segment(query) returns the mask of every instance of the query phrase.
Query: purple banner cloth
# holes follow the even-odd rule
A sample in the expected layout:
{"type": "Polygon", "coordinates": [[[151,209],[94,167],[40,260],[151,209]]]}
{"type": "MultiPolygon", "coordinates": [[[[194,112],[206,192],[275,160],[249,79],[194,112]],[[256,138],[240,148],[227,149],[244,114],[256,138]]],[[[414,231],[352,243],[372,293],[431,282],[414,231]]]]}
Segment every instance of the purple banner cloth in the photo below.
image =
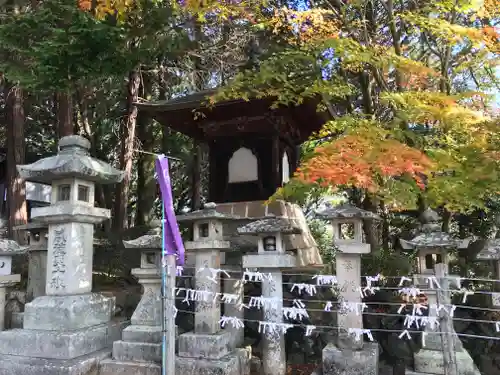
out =
{"type": "Polygon", "coordinates": [[[159,155],[155,162],[155,169],[160,187],[164,210],[165,225],[163,227],[164,229],[162,234],[164,241],[166,253],[168,255],[177,255],[177,261],[180,266],[184,265],[185,255],[185,250],[174,211],[171,184],[170,179],[168,158],[162,155],[159,155]]]}

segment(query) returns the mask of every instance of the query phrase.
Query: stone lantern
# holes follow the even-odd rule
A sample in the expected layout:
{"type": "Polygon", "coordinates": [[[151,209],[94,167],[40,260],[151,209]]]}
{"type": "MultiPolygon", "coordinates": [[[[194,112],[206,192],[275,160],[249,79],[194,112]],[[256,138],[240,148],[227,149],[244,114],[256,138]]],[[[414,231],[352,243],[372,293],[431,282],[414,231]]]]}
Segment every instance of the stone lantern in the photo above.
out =
{"type": "MultiPolygon", "coordinates": [[[[481,250],[477,255],[477,260],[485,262],[493,262],[493,278],[497,280],[500,279],[500,239],[495,238],[486,240],[484,246],[481,250]]],[[[500,307],[500,299],[499,284],[495,282],[495,290],[497,291],[491,294],[493,307],[498,308],[500,307]]]]}
{"type": "Polygon", "coordinates": [[[143,287],[142,297],[131,318],[131,325],[123,330],[122,339],[113,343],[113,359],[107,359],[100,362],[100,375],[115,374],[121,371],[140,372],[146,362],[150,368],[150,372],[154,370],[159,374],[161,369],[162,349],[162,322],[161,263],[162,241],[160,222],[155,222],[152,229],[142,236],[136,239],[128,241],[123,241],[125,248],[142,252],[140,268],[133,269],[132,273],[143,287]]]}
{"type": "MultiPolygon", "coordinates": [[[[449,234],[441,230],[442,226],[441,219],[437,213],[431,209],[427,209],[420,218],[421,222],[421,229],[419,234],[411,240],[406,240],[400,239],[400,244],[404,250],[412,250],[416,252],[417,264],[417,273],[414,277],[414,284],[418,287],[425,290],[429,305],[437,304],[436,294],[436,290],[432,287],[430,279],[435,275],[434,266],[439,263],[443,263],[446,267],[446,274],[449,273],[450,252],[454,250],[466,249],[472,240],[471,238],[463,239],[454,238],[449,234]]],[[[453,287],[457,283],[451,283],[453,287]]]]}
{"type": "Polygon", "coordinates": [[[23,254],[27,251],[28,247],[20,246],[16,241],[5,239],[0,239],[0,331],[5,330],[5,314],[6,292],[7,288],[21,281],[21,274],[12,274],[12,256],[23,254]]]}
{"type": "Polygon", "coordinates": [[[178,336],[178,357],[176,363],[178,373],[192,373],[210,368],[215,372],[222,374],[229,374],[238,373],[240,364],[239,356],[234,353],[234,340],[230,331],[222,330],[219,322],[221,317],[221,308],[219,298],[221,291],[219,279],[221,268],[221,252],[230,251],[231,247],[230,242],[224,240],[223,229],[225,222],[240,219],[237,217],[217,212],[215,203],[207,203],[204,209],[177,216],[178,223],[192,223],[193,235],[193,240],[185,242],[185,248],[188,253],[194,254],[195,262],[195,290],[203,291],[203,295],[195,300],[194,332],[188,332],[178,336]]]}
{"type": "Polygon", "coordinates": [[[327,375],[354,374],[359,375],[376,373],[374,369],[378,369],[378,344],[372,342],[364,343],[362,337],[349,335],[349,329],[363,330],[362,314],[358,313],[361,308],[361,297],[359,289],[361,288],[361,255],[370,253],[370,244],[364,243],[363,226],[364,221],[380,220],[377,214],[346,204],[330,207],[317,213],[318,217],[331,223],[333,235],[333,241],[338,250],[336,254],[336,275],[340,292],[339,301],[353,306],[359,311],[342,311],[337,313],[337,320],[340,328],[337,344],[328,344],[323,351],[323,373],[327,375]]]}
{"type": "MultiPolygon", "coordinates": [[[[242,261],[244,269],[257,269],[266,276],[261,280],[262,292],[262,297],[275,302],[268,305],[264,304],[263,309],[264,322],[283,323],[283,288],[282,271],[288,269],[295,268],[297,263],[295,254],[285,252],[283,235],[301,234],[301,229],[290,220],[283,218],[265,218],[247,224],[237,229],[238,235],[253,235],[258,237],[257,254],[245,254],[242,261]]],[[[284,335],[278,328],[277,330],[264,330],[262,341],[262,363],[264,375],[284,375],[286,371],[286,357],[284,335]]]]}
{"type": "Polygon", "coordinates": [[[30,302],[37,297],[45,295],[45,288],[47,269],[48,228],[47,224],[32,222],[24,225],[17,226],[13,229],[20,230],[24,230],[28,231],[29,237],[28,235],[29,246],[28,250],[29,254],[28,267],[27,302],[30,302]]]}
{"type": "MultiPolygon", "coordinates": [[[[414,278],[414,284],[427,296],[428,318],[439,318],[437,307],[438,303],[437,296],[437,291],[439,280],[432,280],[435,276],[434,265],[442,262],[446,267],[446,276],[457,280],[458,276],[448,276],[449,260],[449,253],[454,250],[467,248],[472,239],[458,239],[441,230],[442,226],[441,218],[436,212],[429,208],[420,216],[421,226],[421,233],[411,240],[399,240],[404,250],[412,250],[417,252],[418,266],[418,273],[414,278]]],[[[436,333],[440,331],[440,327],[427,324],[424,328],[425,341],[421,350],[414,355],[414,364],[416,373],[444,374],[443,357],[441,335],[436,333]]],[[[464,348],[456,333],[452,330],[452,342],[460,374],[479,375],[477,368],[469,354],[464,348]]],[[[449,301],[439,301],[448,311],[449,307],[449,301]]],[[[459,286],[454,282],[450,282],[450,288],[459,286]]],[[[444,290],[443,295],[448,296],[450,291],[444,290]]]]}
{"type": "Polygon", "coordinates": [[[441,230],[442,224],[441,219],[437,213],[431,209],[427,209],[421,216],[421,229],[419,234],[414,238],[410,240],[400,240],[400,244],[404,250],[412,250],[416,251],[417,261],[417,270],[421,280],[416,281],[418,285],[422,285],[426,277],[435,273],[434,268],[435,264],[442,263],[446,265],[447,269],[450,261],[449,256],[450,251],[457,249],[466,249],[472,240],[471,238],[463,239],[454,238],[449,234],[441,230]]]}
{"type": "Polygon", "coordinates": [[[97,361],[109,354],[108,349],[111,342],[120,337],[124,322],[112,320],[115,309],[115,298],[92,292],[92,269],[94,226],[110,218],[110,210],[94,206],[95,183],[106,184],[120,183],[124,173],[103,162],[90,156],[90,142],[81,136],[73,135],[59,139],[59,151],[57,155],[42,159],[32,164],[17,166],[20,176],[27,181],[38,182],[52,185],[51,202],[50,206],[33,208],[32,221],[48,225],[47,277],[45,285],[46,295],[38,297],[25,305],[23,328],[0,332],[0,373],[10,372],[15,373],[33,372],[39,374],[85,374],[97,365],[97,361]]]}

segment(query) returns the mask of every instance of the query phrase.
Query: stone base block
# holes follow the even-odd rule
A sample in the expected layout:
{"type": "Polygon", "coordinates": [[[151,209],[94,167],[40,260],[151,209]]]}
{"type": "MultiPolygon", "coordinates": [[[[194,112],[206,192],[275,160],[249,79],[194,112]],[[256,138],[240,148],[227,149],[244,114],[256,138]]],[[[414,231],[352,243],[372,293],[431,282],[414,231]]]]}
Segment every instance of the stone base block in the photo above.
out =
{"type": "Polygon", "coordinates": [[[184,333],[178,337],[178,353],[179,357],[213,359],[219,359],[227,355],[232,349],[232,345],[233,341],[230,332],[225,331],[221,331],[215,334],[197,334],[192,332],[184,333]]]}
{"type": "Polygon", "coordinates": [[[162,359],[162,344],[158,343],[130,342],[120,341],[115,341],[113,344],[113,359],[120,361],[127,361],[152,362],[156,362],[161,363],[162,359]]]}
{"type": "Polygon", "coordinates": [[[141,326],[131,325],[123,331],[123,335],[122,337],[123,341],[130,342],[157,343],[161,343],[163,335],[161,326],[141,326]]]}
{"type": "Polygon", "coordinates": [[[434,375],[432,374],[416,372],[415,371],[406,369],[405,374],[406,375],[434,375]]]}
{"type": "Polygon", "coordinates": [[[132,362],[118,361],[109,359],[105,359],[99,363],[99,375],[161,375],[161,365],[159,364],[143,362],[132,362]]]}
{"type": "Polygon", "coordinates": [[[98,365],[100,361],[110,356],[110,350],[105,350],[69,360],[63,360],[36,358],[20,356],[0,355],[0,375],[98,375],[98,365]]]}
{"type": "Polygon", "coordinates": [[[272,268],[283,269],[296,267],[296,256],[289,254],[251,254],[242,256],[242,262],[243,268],[272,268]]]}
{"type": "Polygon", "coordinates": [[[10,329],[23,328],[24,313],[22,312],[12,312],[10,316],[10,320],[9,327],[10,329]]]}
{"type": "Polygon", "coordinates": [[[0,357],[5,355],[22,356],[38,358],[66,360],[86,355],[106,348],[110,348],[113,342],[120,338],[122,330],[129,323],[126,321],[115,321],[81,330],[63,332],[59,331],[30,330],[24,329],[16,329],[0,332],[0,357]]]}
{"type": "Polygon", "coordinates": [[[24,329],[56,331],[70,331],[90,327],[109,322],[114,313],[115,303],[115,298],[96,293],[66,296],[42,296],[25,305],[24,320],[24,329]]]}
{"type": "Polygon", "coordinates": [[[328,344],[323,350],[322,356],[323,358],[323,375],[378,375],[379,348],[377,343],[364,343],[362,348],[358,350],[352,350],[345,348],[340,349],[335,344],[328,344]]]}
{"type": "MultiPolygon", "coordinates": [[[[186,358],[176,357],[176,375],[250,375],[250,368],[249,364],[251,355],[251,347],[244,349],[240,349],[225,357],[217,360],[186,358]]],[[[106,359],[100,362],[99,369],[99,375],[161,375],[161,362],[155,363],[123,361],[116,360],[106,359]]]]}
{"type": "MultiPolygon", "coordinates": [[[[163,335],[161,326],[142,326],[131,325],[123,331],[122,341],[133,342],[156,343],[162,343],[163,335]]],[[[176,338],[178,335],[178,329],[176,326],[176,338]]]]}
{"type": "Polygon", "coordinates": [[[201,375],[240,375],[245,374],[245,370],[241,365],[240,355],[232,354],[218,359],[187,358],[179,357],[176,358],[176,375],[194,375],[192,374],[201,375]]]}
{"type": "Polygon", "coordinates": [[[239,359],[240,363],[239,368],[240,366],[240,374],[243,375],[250,375],[251,371],[252,350],[252,346],[247,346],[247,347],[235,349],[234,353],[239,359]]]}
{"type": "MultiPolygon", "coordinates": [[[[423,349],[414,355],[414,361],[415,371],[419,373],[424,373],[440,375],[444,375],[445,373],[444,369],[443,354],[441,351],[423,349]]],[[[466,350],[455,352],[459,375],[479,375],[481,374],[470,355],[466,350]]]]}
{"type": "MultiPolygon", "coordinates": [[[[425,337],[425,345],[423,348],[428,350],[441,351],[442,347],[441,334],[439,333],[439,329],[438,327],[435,331],[430,330],[426,330],[427,335],[425,337]]],[[[455,351],[463,350],[463,345],[457,334],[453,334],[453,340],[455,351]]]]}

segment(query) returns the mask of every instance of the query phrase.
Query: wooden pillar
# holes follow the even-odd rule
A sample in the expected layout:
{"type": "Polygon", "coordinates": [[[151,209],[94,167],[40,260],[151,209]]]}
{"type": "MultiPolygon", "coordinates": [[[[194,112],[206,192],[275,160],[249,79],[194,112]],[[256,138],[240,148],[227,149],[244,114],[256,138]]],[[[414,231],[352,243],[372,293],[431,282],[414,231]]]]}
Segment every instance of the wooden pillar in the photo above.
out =
{"type": "Polygon", "coordinates": [[[272,154],[271,160],[273,168],[272,171],[272,176],[271,176],[273,188],[275,191],[281,185],[280,166],[280,145],[279,136],[276,132],[272,139],[272,147],[271,156],[272,154]]]}
{"type": "Polygon", "coordinates": [[[192,185],[191,208],[193,211],[201,208],[201,172],[202,150],[202,146],[198,141],[194,141],[193,148],[193,156],[192,179],[192,185]]]}
{"type": "Polygon", "coordinates": [[[211,141],[208,145],[209,149],[209,175],[208,198],[208,202],[217,202],[219,198],[217,194],[217,166],[216,161],[217,159],[215,154],[216,152],[215,142],[211,141]]]}
{"type": "MultiPolygon", "coordinates": [[[[491,263],[493,271],[493,279],[496,280],[500,280],[500,260],[496,259],[494,260],[492,260],[491,263]]],[[[494,292],[500,293],[500,284],[499,282],[495,282],[493,288],[494,292]]]]}

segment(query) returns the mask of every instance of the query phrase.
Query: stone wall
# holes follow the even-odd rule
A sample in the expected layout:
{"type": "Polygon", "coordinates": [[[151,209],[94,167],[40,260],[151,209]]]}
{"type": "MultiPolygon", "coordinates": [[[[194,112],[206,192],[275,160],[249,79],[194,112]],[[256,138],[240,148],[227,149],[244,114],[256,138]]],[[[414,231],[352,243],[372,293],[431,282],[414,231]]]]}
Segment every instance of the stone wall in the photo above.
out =
{"type": "Polygon", "coordinates": [[[287,218],[291,220],[302,229],[302,233],[298,235],[288,235],[284,236],[285,242],[285,247],[287,251],[296,251],[297,255],[297,264],[303,272],[306,268],[311,270],[321,268],[323,264],[320,253],[315,240],[310,231],[304,215],[302,209],[297,205],[282,201],[272,202],[268,204],[264,201],[252,201],[248,202],[239,202],[218,204],[216,208],[217,212],[239,216],[248,220],[234,221],[225,225],[224,232],[235,247],[243,252],[248,251],[256,251],[257,245],[256,237],[250,236],[237,236],[236,231],[237,227],[241,226],[251,221],[265,217],[273,216],[287,218]]]}

